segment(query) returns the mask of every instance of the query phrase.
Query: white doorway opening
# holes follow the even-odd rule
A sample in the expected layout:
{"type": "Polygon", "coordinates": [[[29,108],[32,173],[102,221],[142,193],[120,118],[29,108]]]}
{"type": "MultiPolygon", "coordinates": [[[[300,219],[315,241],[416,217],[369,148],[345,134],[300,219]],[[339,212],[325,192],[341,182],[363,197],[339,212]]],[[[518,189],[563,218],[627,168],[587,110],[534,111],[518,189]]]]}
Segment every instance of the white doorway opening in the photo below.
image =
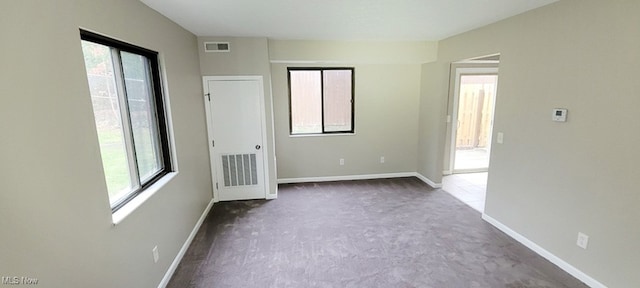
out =
{"type": "Polygon", "coordinates": [[[490,161],[495,105],[497,97],[499,54],[486,56],[452,63],[451,68],[447,120],[448,124],[445,147],[444,164],[443,190],[457,198],[469,206],[482,213],[484,212],[487,184],[490,172],[490,161]]]}
{"type": "Polygon", "coordinates": [[[462,67],[455,69],[455,76],[453,96],[453,109],[451,131],[450,165],[452,173],[487,172],[489,165],[494,111],[498,80],[498,67],[492,67],[462,67]]]}

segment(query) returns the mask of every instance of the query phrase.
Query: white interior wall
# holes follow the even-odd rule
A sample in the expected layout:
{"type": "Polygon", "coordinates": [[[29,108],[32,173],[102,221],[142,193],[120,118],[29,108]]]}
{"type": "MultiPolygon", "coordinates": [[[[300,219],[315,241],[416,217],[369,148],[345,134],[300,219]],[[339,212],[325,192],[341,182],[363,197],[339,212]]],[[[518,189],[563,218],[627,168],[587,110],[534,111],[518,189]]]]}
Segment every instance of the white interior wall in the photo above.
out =
{"type": "Polygon", "coordinates": [[[421,90],[419,110],[418,159],[417,168],[417,172],[431,181],[435,183],[442,183],[443,160],[444,154],[443,150],[447,125],[446,118],[448,91],[441,88],[448,87],[449,79],[448,74],[442,72],[448,70],[449,65],[445,62],[436,61],[427,63],[421,65],[421,90]]]}
{"type": "Polygon", "coordinates": [[[41,287],[156,287],[211,199],[211,188],[201,83],[195,36],[137,1],[121,0],[108,1],[66,0],[26,1],[4,1],[0,3],[0,35],[2,39],[0,75],[0,160],[0,230],[4,231],[0,240],[0,270],[3,276],[23,276],[37,278],[41,287]],[[120,223],[113,226],[80,41],[79,27],[93,31],[159,52],[167,82],[165,86],[171,107],[178,175],[120,223]],[[154,264],[151,250],[156,244],[161,258],[154,264]]]}
{"type": "Polygon", "coordinates": [[[437,48],[434,42],[368,42],[269,40],[269,47],[273,90],[276,142],[276,152],[278,159],[278,178],[287,181],[320,177],[347,177],[367,175],[384,175],[392,173],[415,173],[417,162],[418,109],[420,90],[421,63],[434,60],[437,48]],[[289,101],[287,67],[355,67],[355,135],[307,136],[289,136],[289,101]],[[345,165],[339,165],[339,159],[345,159],[345,165]],[[380,163],[380,156],[385,156],[385,163],[380,163]]]}
{"type": "MultiPolygon", "coordinates": [[[[640,102],[640,85],[634,76],[640,63],[640,41],[636,27],[640,27],[640,1],[563,0],[557,3],[466,33],[439,42],[438,63],[423,65],[427,74],[448,75],[448,63],[479,56],[501,53],[494,132],[504,132],[504,144],[493,144],[485,212],[489,216],[585,274],[593,280],[609,287],[640,287],[640,276],[635,271],[640,265],[640,230],[632,228],[640,224],[638,163],[640,158],[634,143],[640,143],[640,122],[635,119],[640,102]],[[567,108],[569,112],[566,124],[551,121],[552,108],[567,108]],[[590,236],[588,250],[583,250],[575,245],[578,231],[590,236]]],[[[423,91],[421,99],[435,104],[422,111],[446,116],[442,103],[448,87],[446,81],[423,81],[434,86],[423,91]]],[[[429,161],[444,154],[443,133],[421,138],[431,147],[439,145],[440,152],[430,156],[429,161]]],[[[418,164],[430,167],[438,166],[437,161],[418,164]]],[[[444,125],[445,117],[440,117],[438,128],[444,125]]]]}

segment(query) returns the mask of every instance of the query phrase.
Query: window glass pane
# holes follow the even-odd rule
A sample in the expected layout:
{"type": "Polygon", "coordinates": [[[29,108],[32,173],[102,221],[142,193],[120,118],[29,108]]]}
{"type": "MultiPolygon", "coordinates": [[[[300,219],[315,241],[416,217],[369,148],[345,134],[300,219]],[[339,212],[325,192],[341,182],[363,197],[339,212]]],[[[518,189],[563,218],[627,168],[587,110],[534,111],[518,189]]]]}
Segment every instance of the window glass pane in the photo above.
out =
{"type": "Polygon", "coordinates": [[[141,182],[143,183],[153,176],[162,169],[161,164],[160,148],[158,136],[157,119],[152,87],[152,82],[150,76],[150,68],[147,58],[139,55],[126,52],[121,52],[121,57],[131,124],[138,168],[141,182]]]}
{"type": "Polygon", "coordinates": [[[128,193],[132,189],[131,176],[129,170],[123,130],[121,113],[114,73],[111,49],[106,46],[82,40],[82,45],[96,125],[98,134],[101,154],[110,201],[112,204],[128,193]]]}
{"type": "Polygon", "coordinates": [[[494,99],[497,87],[498,75],[460,75],[460,81],[457,118],[458,124],[456,131],[455,150],[455,158],[454,169],[486,169],[489,165],[489,152],[491,125],[494,99]]]}
{"type": "Polygon", "coordinates": [[[324,124],[325,132],[352,131],[352,106],[351,102],[352,98],[352,70],[324,70],[323,73],[324,84],[323,82],[324,94],[324,124]]]}
{"type": "Polygon", "coordinates": [[[160,83],[155,82],[160,76],[158,72],[157,53],[143,48],[110,39],[104,36],[81,30],[82,45],[96,124],[107,186],[112,211],[117,211],[146,187],[171,171],[170,159],[166,157],[169,150],[169,143],[164,116],[161,89],[157,88],[160,83]]]}
{"type": "Polygon", "coordinates": [[[291,115],[291,134],[316,133],[322,133],[321,84],[321,71],[290,71],[291,115]]]}

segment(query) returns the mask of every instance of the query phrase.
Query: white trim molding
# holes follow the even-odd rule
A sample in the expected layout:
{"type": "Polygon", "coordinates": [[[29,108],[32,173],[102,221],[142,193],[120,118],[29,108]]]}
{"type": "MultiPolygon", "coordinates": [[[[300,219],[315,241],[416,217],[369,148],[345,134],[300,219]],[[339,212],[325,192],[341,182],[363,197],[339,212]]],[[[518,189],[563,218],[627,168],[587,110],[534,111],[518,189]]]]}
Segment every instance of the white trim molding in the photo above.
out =
{"type": "Polygon", "coordinates": [[[340,181],[359,180],[378,179],[391,178],[412,177],[416,177],[430,186],[437,189],[442,187],[442,183],[436,183],[432,181],[424,176],[418,173],[414,172],[402,172],[398,173],[369,174],[359,175],[332,176],[322,177],[313,177],[291,178],[282,178],[277,180],[279,184],[301,183],[312,182],[319,182],[340,181]]]}
{"type": "Polygon", "coordinates": [[[411,177],[416,175],[412,172],[403,172],[401,173],[372,174],[358,175],[332,176],[322,177],[313,177],[291,178],[286,178],[278,179],[278,183],[281,184],[297,183],[316,182],[343,181],[354,180],[380,179],[385,178],[390,178],[411,177]]]}
{"type": "Polygon", "coordinates": [[[161,282],[159,283],[158,288],[165,288],[168,284],[175,271],[180,263],[204,221],[206,217],[212,208],[214,204],[214,199],[211,200],[203,212],[183,245],[174,259],[171,265],[170,265],[161,282]]]}
{"type": "Polygon", "coordinates": [[[415,176],[433,188],[437,189],[442,188],[442,183],[437,183],[433,181],[425,176],[419,173],[414,173],[416,174],[415,176]]]}
{"type": "Polygon", "coordinates": [[[608,288],[606,286],[570,264],[535,243],[497,220],[483,213],[481,218],[509,236],[535,252],[536,253],[556,265],[560,268],[584,283],[589,286],[595,288],[608,288]]]}

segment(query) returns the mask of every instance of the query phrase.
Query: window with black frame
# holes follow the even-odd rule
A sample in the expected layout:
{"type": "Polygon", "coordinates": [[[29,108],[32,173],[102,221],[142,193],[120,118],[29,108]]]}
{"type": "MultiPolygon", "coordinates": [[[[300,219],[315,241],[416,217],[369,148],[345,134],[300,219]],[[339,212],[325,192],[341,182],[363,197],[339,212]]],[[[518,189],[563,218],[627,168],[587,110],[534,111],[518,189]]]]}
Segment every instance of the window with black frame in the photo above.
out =
{"type": "Polygon", "coordinates": [[[81,30],[81,41],[95,120],[110,204],[114,212],[172,170],[169,148],[168,130],[165,114],[158,61],[158,53],[153,51],[90,32],[81,30]]]}
{"type": "Polygon", "coordinates": [[[346,133],[354,133],[354,68],[310,68],[288,67],[290,120],[290,135],[346,133]]]}

